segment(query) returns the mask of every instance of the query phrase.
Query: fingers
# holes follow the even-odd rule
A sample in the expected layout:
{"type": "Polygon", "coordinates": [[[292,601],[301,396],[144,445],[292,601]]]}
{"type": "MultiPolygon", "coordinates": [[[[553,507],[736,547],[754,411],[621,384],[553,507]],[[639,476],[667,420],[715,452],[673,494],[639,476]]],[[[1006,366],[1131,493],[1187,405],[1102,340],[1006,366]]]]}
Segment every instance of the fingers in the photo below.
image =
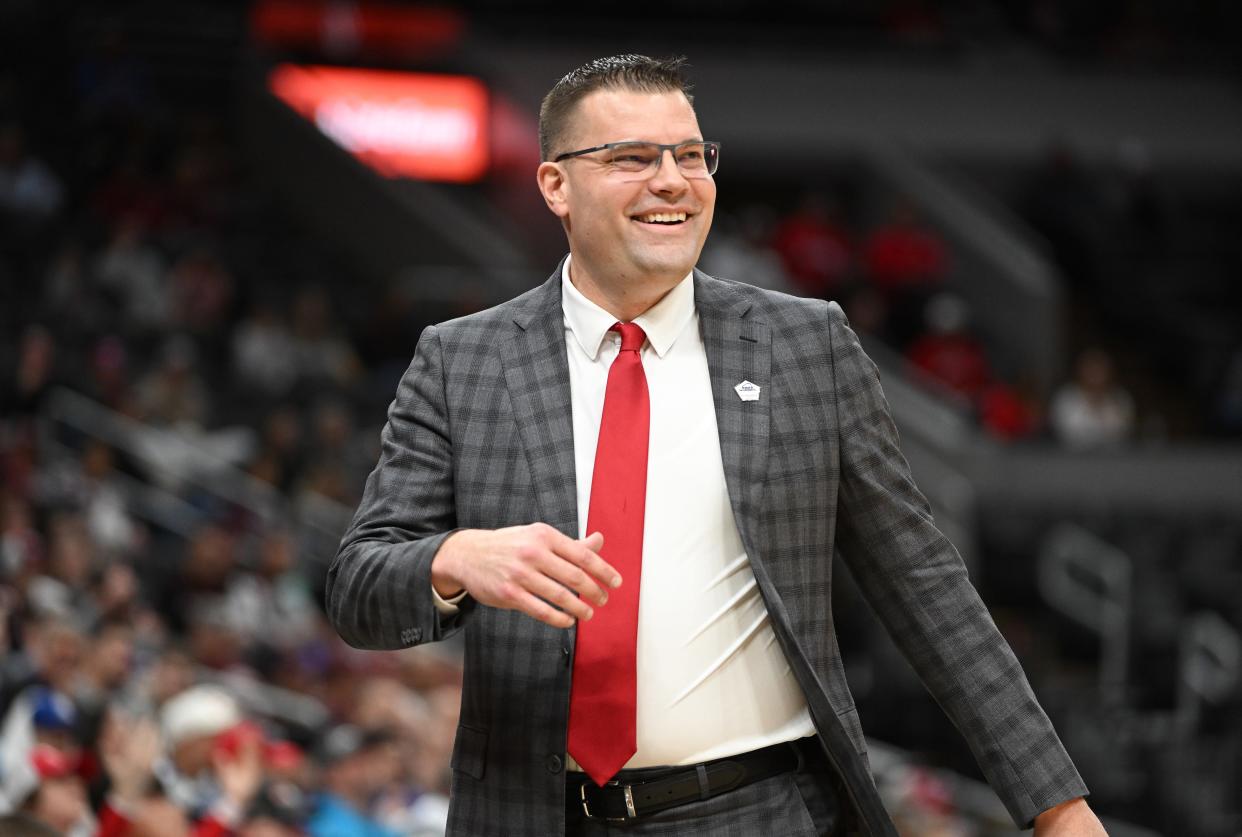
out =
{"type": "Polygon", "coordinates": [[[567,598],[582,603],[584,607],[589,604],[598,607],[607,604],[608,593],[591,575],[563,556],[549,552],[541,556],[534,564],[534,568],[547,583],[564,591],[563,595],[548,596],[548,589],[540,584],[540,590],[528,585],[531,591],[570,612],[578,618],[590,618],[576,609],[564,606],[563,599],[567,598]]]}
{"type": "Polygon", "coordinates": [[[571,539],[557,532],[558,538],[553,540],[552,549],[561,558],[579,568],[591,576],[599,585],[610,588],[619,587],[622,581],[620,574],[598,554],[604,541],[602,533],[596,532],[581,540],[571,539]]]}
{"type": "Polygon", "coordinates": [[[513,603],[513,608],[555,628],[565,629],[573,626],[575,621],[572,616],[553,607],[546,602],[531,593],[524,592],[517,595],[513,603]]]}
{"type": "MultiPolygon", "coordinates": [[[[534,574],[524,586],[527,592],[532,593],[539,598],[565,612],[575,619],[586,620],[593,616],[593,610],[587,598],[580,598],[560,582],[542,574],[534,574]]],[[[598,593],[603,592],[587,578],[586,583],[598,593]]],[[[585,579],[585,574],[580,571],[574,570],[585,579]]],[[[563,567],[565,562],[555,562],[563,567]]]]}

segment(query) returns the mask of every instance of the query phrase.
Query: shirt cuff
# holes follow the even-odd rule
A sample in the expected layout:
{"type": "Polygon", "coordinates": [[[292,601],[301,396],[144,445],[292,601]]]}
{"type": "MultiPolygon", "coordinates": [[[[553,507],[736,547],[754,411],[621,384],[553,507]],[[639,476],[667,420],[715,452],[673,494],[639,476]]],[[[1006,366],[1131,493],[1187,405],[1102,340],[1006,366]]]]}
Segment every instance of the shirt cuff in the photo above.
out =
{"type": "Polygon", "coordinates": [[[455,614],[459,612],[459,605],[464,599],[467,594],[465,590],[446,600],[432,587],[433,600],[437,610],[443,615],[447,616],[455,614]]]}

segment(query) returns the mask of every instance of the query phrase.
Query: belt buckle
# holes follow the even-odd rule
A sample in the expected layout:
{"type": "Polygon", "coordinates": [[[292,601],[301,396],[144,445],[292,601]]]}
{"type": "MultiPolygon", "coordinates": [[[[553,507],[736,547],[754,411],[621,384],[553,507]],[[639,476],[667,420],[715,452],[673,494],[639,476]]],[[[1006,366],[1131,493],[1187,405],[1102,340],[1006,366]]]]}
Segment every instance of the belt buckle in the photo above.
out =
{"type": "Polygon", "coordinates": [[[603,821],[613,823],[623,823],[638,816],[633,801],[632,786],[628,784],[624,785],[614,780],[607,782],[603,787],[622,787],[628,816],[622,817],[603,817],[594,815],[589,809],[589,803],[587,799],[587,779],[580,786],[579,794],[583,812],[587,819],[603,821]]]}

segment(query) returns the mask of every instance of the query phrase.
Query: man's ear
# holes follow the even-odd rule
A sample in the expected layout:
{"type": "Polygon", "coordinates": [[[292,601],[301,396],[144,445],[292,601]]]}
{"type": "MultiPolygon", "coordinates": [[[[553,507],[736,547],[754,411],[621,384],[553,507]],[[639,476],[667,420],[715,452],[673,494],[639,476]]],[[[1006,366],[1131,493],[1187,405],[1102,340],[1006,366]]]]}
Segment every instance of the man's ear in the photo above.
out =
{"type": "Polygon", "coordinates": [[[565,177],[565,173],[561,166],[552,162],[542,162],[537,169],[537,181],[538,187],[550,210],[561,219],[565,219],[569,212],[568,202],[569,194],[569,186],[565,177]]]}

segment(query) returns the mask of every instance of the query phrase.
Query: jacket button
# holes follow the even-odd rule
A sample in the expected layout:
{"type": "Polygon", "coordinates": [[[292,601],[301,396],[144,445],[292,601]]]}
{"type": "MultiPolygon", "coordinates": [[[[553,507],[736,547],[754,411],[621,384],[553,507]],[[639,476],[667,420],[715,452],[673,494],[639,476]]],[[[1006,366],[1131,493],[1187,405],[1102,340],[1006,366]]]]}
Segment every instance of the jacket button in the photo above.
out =
{"type": "Polygon", "coordinates": [[[549,754],[546,760],[546,766],[549,773],[553,774],[557,774],[561,772],[563,768],[563,760],[558,754],[549,754]]]}
{"type": "Polygon", "coordinates": [[[567,668],[570,664],[571,654],[571,649],[567,645],[562,647],[563,656],[564,660],[564,664],[567,668]]]}

